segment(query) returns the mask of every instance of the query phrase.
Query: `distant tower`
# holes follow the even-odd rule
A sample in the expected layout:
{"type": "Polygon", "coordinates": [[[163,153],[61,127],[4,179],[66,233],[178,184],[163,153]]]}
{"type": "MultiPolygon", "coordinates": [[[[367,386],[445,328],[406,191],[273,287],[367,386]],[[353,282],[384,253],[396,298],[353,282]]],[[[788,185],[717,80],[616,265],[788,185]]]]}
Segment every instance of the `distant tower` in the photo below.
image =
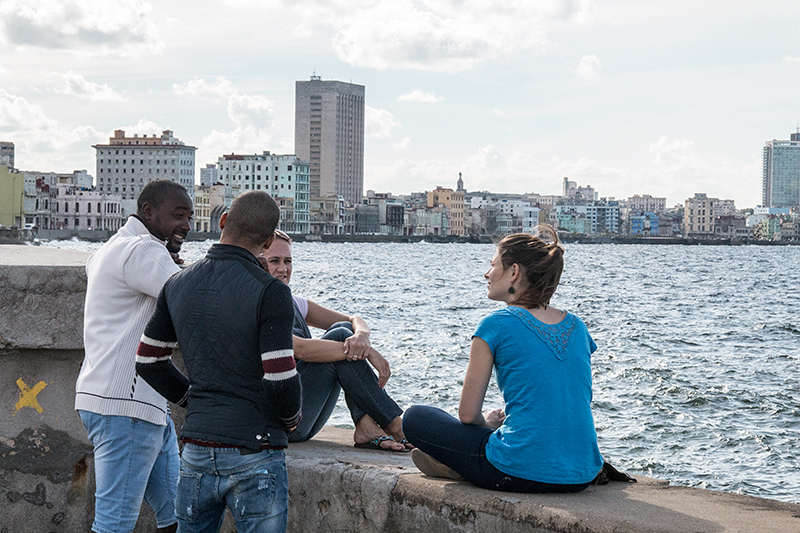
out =
{"type": "Polygon", "coordinates": [[[461,172],[459,172],[459,178],[457,182],[457,191],[462,192],[466,192],[464,188],[464,185],[461,172]]]}
{"type": "Polygon", "coordinates": [[[15,168],[15,148],[13,142],[0,142],[0,165],[4,165],[10,168],[15,168]]]}
{"type": "Polygon", "coordinates": [[[315,73],[309,81],[296,81],[295,152],[298,158],[310,162],[310,193],[312,197],[337,195],[354,205],[360,205],[363,193],[365,86],[336,81],[324,81],[315,73]]]}
{"type": "Polygon", "coordinates": [[[762,168],[762,207],[794,207],[800,205],[800,127],[797,132],[790,134],[790,140],[777,140],[767,141],[763,149],[762,168]]]}

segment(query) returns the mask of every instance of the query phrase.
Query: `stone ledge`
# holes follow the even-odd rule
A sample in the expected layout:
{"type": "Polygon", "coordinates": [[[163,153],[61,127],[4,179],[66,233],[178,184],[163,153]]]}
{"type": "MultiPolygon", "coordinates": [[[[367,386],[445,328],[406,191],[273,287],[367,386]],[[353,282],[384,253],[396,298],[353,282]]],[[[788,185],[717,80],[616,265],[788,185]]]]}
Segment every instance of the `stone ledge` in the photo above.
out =
{"type": "Polygon", "coordinates": [[[479,489],[467,483],[432,478],[420,474],[407,454],[358,449],[352,446],[352,431],[327,427],[311,441],[290,445],[287,454],[290,482],[289,531],[356,531],[360,532],[443,531],[515,532],[614,533],[622,532],[673,533],[769,532],[782,533],[800,530],[800,505],[715,491],[671,486],[667,482],[637,476],[638,484],[611,483],[605,486],[593,486],[576,495],[534,495],[495,492],[479,489]]]}

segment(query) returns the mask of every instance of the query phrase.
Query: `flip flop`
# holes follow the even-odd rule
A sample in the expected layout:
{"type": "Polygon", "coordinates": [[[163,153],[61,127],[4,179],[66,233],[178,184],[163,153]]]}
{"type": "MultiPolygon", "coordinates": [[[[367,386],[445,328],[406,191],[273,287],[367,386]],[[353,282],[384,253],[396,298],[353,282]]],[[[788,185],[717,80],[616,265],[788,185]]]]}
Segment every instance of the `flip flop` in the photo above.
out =
{"type": "Polygon", "coordinates": [[[384,448],[380,446],[381,442],[390,441],[396,442],[392,436],[384,434],[375,438],[370,441],[363,443],[354,443],[355,448],[359,448],[376,449],[382,451],[399,453],[403,453],[408,450],[396,450],[384,448]]]}
{"type": "Polygon", "coordinates": [[[407,449],[412,450],[410,449],[414,449],[417,447],[413,447],[410,442],[405,438],[398,440],[399,443],[404,445],[406,448],[407,449]],[[409,444],[410,445],[412,446],[412,448],[408,448],[409,444]]]}

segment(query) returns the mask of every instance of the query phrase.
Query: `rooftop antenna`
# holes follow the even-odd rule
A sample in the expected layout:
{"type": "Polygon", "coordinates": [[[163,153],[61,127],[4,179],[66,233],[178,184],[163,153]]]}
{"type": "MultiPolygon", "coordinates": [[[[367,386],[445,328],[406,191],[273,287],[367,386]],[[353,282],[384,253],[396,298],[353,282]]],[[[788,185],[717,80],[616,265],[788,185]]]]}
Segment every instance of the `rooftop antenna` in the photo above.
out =
{"type": "Polygon", "coordinates": [[[316,68],[314,67],[312,74],[310,79],[313,81],[321,81],[321,76],[318,76],[316,73],[316,68]]]}

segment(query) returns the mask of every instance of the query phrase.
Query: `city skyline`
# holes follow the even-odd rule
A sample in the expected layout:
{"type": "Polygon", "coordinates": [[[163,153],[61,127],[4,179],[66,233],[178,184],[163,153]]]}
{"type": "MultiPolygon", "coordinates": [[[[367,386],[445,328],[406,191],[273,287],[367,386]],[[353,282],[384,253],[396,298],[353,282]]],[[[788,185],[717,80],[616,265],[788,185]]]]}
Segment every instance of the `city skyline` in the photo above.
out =
{"type": "Polygon", "coordinates": [[[777,2],[768,9],[745,2],[674,2],[667,4],[554,0],[521,4],[441,1],[385,3],[311,2],[295,5],[284,1],[257,2],[249,0],[158,4],[136,0],[122,0],[110,8],[98,2],[66,0],[59,2],[8,0],[0,8],[0,140],[16,143],[16,167],[27,170],[63,172],[94,168],[94,144],[106,142],[116,129],[149,135],[170,129],[188,145],[197,146],[197,170],[226,153],[294,153],[294,85],[314,74],[367,87],[364,188],[401,194],[454,185],[460,171],[468,191],[559,193],[563,177],[594,187],[603,197],[625,198],[640,193],[666,198],[670,207],[702,191],[712,197],[733,199],[740,208],[761,204],[761,153],[766,140],[786,139],[796,130],[800,107],[793,89],[800,80],[800,16],[793,2],[777,2]]]}

